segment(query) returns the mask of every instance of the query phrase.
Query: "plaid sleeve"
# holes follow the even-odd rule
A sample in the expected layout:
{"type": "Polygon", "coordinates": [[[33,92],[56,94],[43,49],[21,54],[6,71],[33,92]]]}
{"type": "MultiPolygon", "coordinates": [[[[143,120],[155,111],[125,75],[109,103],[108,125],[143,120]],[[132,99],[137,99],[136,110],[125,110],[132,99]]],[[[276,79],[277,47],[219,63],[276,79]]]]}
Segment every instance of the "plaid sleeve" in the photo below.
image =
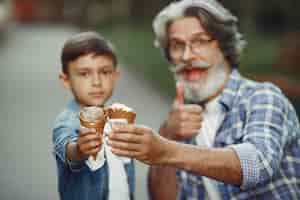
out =
{"type": "Polygon", "coordinates": [[[286,104],[284,97],[279,90],[270,84],[263,84],[263,87],[256,90],[248,99],[247,108],[246,107],[247,113],[246,122],[243,135],[244,135],[242,144],[236,146],[235,149],[240,159],[243,172],[243,181],[242,188],[244,189],[252,187],[261,182],[269,180],[277,171],[279,167],[283,154],[284,147],[287,141],[288,134],[286,123],[287,123],[286,104]]]}
{"type": "Polygon", "coordinates": [[[256,149],[254,145],[250,143],[241,143],[243,144],[232,145],[230,146],[236,153],[239,158],[242,171],[243,180],[242,182],[241,189],[246,189],[251,187],[255,185],[259,182],[259,178],[260,170],[257,153],[256,149]]]}

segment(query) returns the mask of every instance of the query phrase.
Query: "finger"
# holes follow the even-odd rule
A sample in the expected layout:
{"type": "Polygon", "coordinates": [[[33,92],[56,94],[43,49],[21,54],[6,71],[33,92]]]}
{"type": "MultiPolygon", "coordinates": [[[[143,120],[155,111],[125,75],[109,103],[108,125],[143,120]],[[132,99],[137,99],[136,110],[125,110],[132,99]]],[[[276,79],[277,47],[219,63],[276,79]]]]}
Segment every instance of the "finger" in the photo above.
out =
{"type": "Polygon", "coordinates": [[[141,143],[141,137],[139,135],[128,133],[120,133],[122,134],[117,133],[113,133],[108,136],[109,138],[109,140],[120,141],[134,143],[141,143]]]}
{"type": "Polygon", "coordinates": [[[202,126],[203,125],[199,122],[183,122],[185,123],[181,123],[180,128],[181,126],[181,130],[199,130],[202,126]]]}
{"type": "Polygon", "coordinates": [[[111,148],[112,153],[113,153],[119,156],[123,156],[132,158],[137,157],[140,153],[135,151],[123,150],[119,149],[111,148]]]}
{"type": "Polygon", "coordinates": [[[174,102],[175,105],[180,105],[184,104],[184,90],[183,86],[180,82],[176,82],[176,96],[174,102]]]}
{"type": "Polygon", "coordinates": [[[182,121],[191,122],[201,122],[203,119],[203,117],[199,114],[192,113],[188,112],[181,112],[180,116],[180,120],[182,121]]]}
{"type": "Polygon", "coordinates": [[[133,124],[121,123],[113,123],[112,128],[112,133],[115,132],[122,133],[131,132],[129,133],[133,132],[134,128],[134,125],[133,124]]]}
{"type": "Polygon", "coordinates": [[[189,104],[181,106],[180,110],[183,111],[192,113],[197,114],[201,114],[203,110],[203,109],[200,105],[194,104],[189,104]]]}
{"type": "Polygon", "coordinates": [[[194,129],[190,128],[192,129],[187,129],[183,132],[182,133],[181,135],[183,136],[190,137],[188,136],[193,136],[197,134],[198,134],[199,130],[200,129],[194,129]]]}
{"type": "Polygon", "coordinates": [[[78,145],[82,148],[86,146],[88,146],[92,143],[96,143],[101,145],[102,143],[102,139],[98,138],[91,139],[87,139],[83,138],[85,139],[79,139],[77,142],[78,145]]]}
{"type": "Polygon", "coordinates": [[[102,133],[99,133],[91,129],[88,131],[84,131],[79,133],[79,137],[84,137],[92,135],[93,136],[94,135],[95,136],[99,136],[97,137],[102,136],[102,133]]]}
{"type": "Polygon", "coordinates": [[[85,155],[93,155],[99,152],[101,149],[102,148],[98,147],[96,148],[91,149],[85,153],[87,154],[85,155]]]}
{"type": "Polygon", "coordinates": [[[122,150],[135,151],[139,151],[141,149],[141,145],[140,144],[132,143],[123,142],[117,141],[113,141],[109,140],[108,143],[111,147],[112,148],[122,150]]]}
{"type": "Polygon", "coordinates": [[[199,123],[199,124],[203,121],[203,117],[200,115],[189,115],[188,114],[187,119],[186,121],[195,123],[199,123]]]}
{"type": "Polygon", "coordinates": [[[109,123],[110,123],[113,130],[122,128],[123,127],[126,125],[127,125],[129,124],[122,122],[124,121],[120,122],[122,121],[114,121],[110,120],[109,123]]]}
{"type": "Polygon", "coordinates": [[[96,141],[101,141],[102,137],[103,136],[93,133],[89,133],[91,134],[81,135],[79,136],[78,141],[80,143],[84,143],[95,140],[96,141]]]}
{"type": "Polygon", "coordinates": [[[151,129],[147,127],[142,125],[132,124],[125,124],[120,127],[116,127],[112,132],[113,134],[126,133],[130,133],[138,135],[142,135],[153,131],[151,129]]]}
{"type": "Polygon", "coordinates": [[[85,152],[90,151],[96,148],[99,148],[102,144],[102,142],[100,141],[92,141],[81,145],[80,148],[81,150],[85,152]]]}
{"type": "Polygon", "coordinates": [[[94,128],[89,128],[82,126],[80,126],[80,133],[83,134],[94,133],[92,132],[96,133],[96,129],[94,128]]]}

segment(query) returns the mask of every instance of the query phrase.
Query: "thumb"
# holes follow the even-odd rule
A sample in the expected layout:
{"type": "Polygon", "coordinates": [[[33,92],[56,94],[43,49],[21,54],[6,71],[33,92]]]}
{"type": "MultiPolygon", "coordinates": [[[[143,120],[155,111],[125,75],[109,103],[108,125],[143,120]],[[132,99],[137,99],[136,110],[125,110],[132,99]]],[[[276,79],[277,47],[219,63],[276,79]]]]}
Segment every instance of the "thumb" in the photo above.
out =
{"type": "Polygon", "coordinates": [[[181,105],[179,104],[184,104],[184,89],[182,84],[178,82],[176,82],[176,96],[174,102],[174,104],[181,105]]]}

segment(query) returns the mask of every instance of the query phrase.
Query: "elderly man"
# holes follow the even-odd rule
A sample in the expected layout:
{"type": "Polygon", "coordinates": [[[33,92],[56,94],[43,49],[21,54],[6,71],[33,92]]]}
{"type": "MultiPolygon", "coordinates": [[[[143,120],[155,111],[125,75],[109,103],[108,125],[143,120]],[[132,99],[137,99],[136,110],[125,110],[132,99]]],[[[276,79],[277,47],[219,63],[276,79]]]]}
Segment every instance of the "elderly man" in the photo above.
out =
{"type": "Polygon", "coordinates": [[[177,199],[273,199],[300,199],[300,127],[295,111],[290,103],[277,87],[269,83],[260,83],[249,80],[240,75],[238,71],[239,57],[245,43],[237,29],[237,18],[215,0],[183,0],[171,4],[162,10],[156,17],[153,24],[155,33],[157,38],[156,43],[172,65],[171,69],[177,81],[177,95],[168,117],[157,135],[152,129],[142,126],[133,125],[119,126],[110,136],[109,143],[114,153],[123,156],[129,156],[151,165],[156,165],[150,168],[150,193],[153,198],[165,200],[175,198],[177,188],[177,199]],[[178,169],[178,185],[174,184],[175,178],[174,168],[178,169]]]}

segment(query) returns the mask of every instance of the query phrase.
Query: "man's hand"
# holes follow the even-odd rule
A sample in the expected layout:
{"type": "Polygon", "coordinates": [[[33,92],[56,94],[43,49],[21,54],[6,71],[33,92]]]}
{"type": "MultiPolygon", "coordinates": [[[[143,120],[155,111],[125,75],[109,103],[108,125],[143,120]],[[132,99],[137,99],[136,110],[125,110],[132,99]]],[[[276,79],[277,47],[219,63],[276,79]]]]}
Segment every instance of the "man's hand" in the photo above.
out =
{"type": "Polygon", "coordinates": [[[168,159],[167,150],[167,145],[165,145],[166,140],[162,137],[149,128],[144,126],[132,125],[123,124],[114,129],[109,136],[109,140],[108,143],[111,147],[112,152],[117,155],[129,157],[134,158],[138,160],[147,164],[161,164],[168,159]]]}
{"type": "Polygon", "coordinates": [[[96,133],[95,129],[81,128],[79,137],[77,141],[78,149],[79,151],[86,160],[90,155],[93,155],[100,151],[102,144],[102,136],[100,133],[96,133]]]}
{"type": "Polygon", "coordinates": [[[173,104],[172,108],[166,121],[163,125],[160,130],[160,134],[168,138],[176,140],[183,140],[188,139],[196,135],[198,131],[201,127],[202,119],[201,112],[202,114],[202,107],[198,105],[194,104],[184,105],[184,90],[182,84],[176,83],[176,97],[173,104]]]}
{"type": "Polygon", "coordinates": [[[184,144],[164,138],[156,133],[151,129],[143,126],[131,125],[125,124],[112,131],[109,137],[108,143],[111,147],[113,153],[119,156],[124,156],[133,158],[150,165],[155,165],[168,166],[189,171],[199,175],[215,179],[219,181],[236,185],[241,185],[242,181],[242,171],[239,159],[234,150],[230,148],[213,148],[195,147],[194,145],[184,144]]]}

